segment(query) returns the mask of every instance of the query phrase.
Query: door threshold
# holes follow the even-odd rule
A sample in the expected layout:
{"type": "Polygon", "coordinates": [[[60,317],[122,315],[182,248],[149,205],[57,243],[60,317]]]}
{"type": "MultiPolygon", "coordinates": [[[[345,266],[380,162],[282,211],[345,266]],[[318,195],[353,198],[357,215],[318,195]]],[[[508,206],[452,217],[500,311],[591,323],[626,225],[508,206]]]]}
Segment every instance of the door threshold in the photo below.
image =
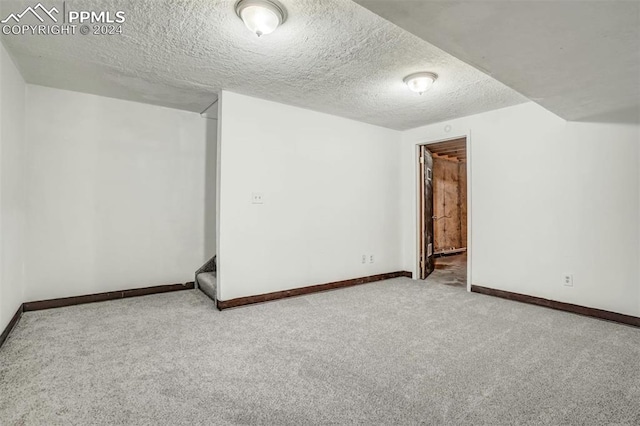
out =
{"type": "Polygon", "coordinates": [[[444,250],[440,251],[436,251],[434,254],[435,257],[442,257],[457,254],[463,253],[467,251],[467,248],[460,248],[458,249],[444,250]]]}

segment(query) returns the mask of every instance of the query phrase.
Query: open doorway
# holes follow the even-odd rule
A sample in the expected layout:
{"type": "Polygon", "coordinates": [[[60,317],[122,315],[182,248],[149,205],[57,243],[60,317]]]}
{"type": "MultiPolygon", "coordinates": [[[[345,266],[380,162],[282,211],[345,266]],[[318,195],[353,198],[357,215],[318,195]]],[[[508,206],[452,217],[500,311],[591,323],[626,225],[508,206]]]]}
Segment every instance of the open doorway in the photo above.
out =
{"type": "Polygon", "coordinates": [[[467,176],[468,170],[467,159],[467,136],[418,146],[419,194],[418,204],[420,228],[419,275],[420,279],[424,279],[435,271],[439,272],[434,276],[438,282],[467,289],[468,249],[468,193],[467,176]]]}

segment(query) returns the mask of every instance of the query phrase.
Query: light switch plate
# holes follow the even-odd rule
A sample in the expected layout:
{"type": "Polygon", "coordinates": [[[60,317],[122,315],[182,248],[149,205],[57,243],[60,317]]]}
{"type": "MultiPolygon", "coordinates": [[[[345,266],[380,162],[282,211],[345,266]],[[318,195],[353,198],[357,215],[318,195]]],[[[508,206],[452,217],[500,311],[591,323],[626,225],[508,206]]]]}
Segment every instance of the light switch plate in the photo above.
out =
{"type": "Polygon", "coordinates": [[[573,287],[573,275],[571,274],[564,274],[563,277],[563,284],[564,286],[573,287]]]}

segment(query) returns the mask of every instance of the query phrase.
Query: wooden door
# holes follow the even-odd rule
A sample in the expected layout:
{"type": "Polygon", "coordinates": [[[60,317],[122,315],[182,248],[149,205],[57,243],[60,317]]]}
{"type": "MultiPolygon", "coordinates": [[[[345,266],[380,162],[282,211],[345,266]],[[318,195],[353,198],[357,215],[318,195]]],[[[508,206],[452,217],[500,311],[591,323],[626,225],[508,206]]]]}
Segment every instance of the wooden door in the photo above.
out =
{"type": "Polygon", "coordinates": [[[432,178],[433,160],[431,154],[425,146],[420,146],[419,158],[420,182],[420,221],[421,225],[420,230],[420,279],[424,279],[435,270],[435,264],[433,255],[434,237],[433,208],[433,191],[432,178]]]}

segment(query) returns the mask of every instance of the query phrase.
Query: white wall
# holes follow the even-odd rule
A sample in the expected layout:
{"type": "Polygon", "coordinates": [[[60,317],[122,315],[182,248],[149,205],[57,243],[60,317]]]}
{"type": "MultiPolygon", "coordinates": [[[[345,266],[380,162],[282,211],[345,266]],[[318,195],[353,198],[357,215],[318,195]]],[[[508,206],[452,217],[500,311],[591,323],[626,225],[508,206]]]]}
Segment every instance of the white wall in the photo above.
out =
{"type": "Polygon", "coordinates": [[[220,96],[220,166],[219,195],[220,199],[219,270],[218,278],[219,298],[223,300],[400,270],[399,159],[400,132],[333,116],[240,95],[225,91],[220,96]],[[263,192],[265,204],[251,204],[252,192],[263,192]],[[375,264],[361,264],[362,254],[374,254],[375,264]]]}
{"type": "Polygon", "coordinates": [[[38,86],[29,85],[27,89],[29,163],[28,168],[28,224],[27,287],[25,299],[29,301],[164,284],[192,281],[194,271],[204,262],[205,166],[206,120],[194,113],[38,86]]]}
{"type": "Polygon", "coordinates": [[[640,315],[639,182],[639,160],[640,132],[638,126],[566,122],[533,103],[529,103],[406,131],[403,135],[402,156],[402,178],[403,268],[416,271],[415,144],[471,132],[471,187],[472,284],[634,315],[640,315]],[[574,274],[574,287],[563,287],[561,277],[565,272],[574,274]],[[451,132],[444,132],[445,125],[451,125],[451,132]]]}
{"type": "Polygon", "coordinates": [[[193,113],[30,85],[26,86],[27,133],[24,137],[25,84],[3,48],[0,59],[0,328],[5,326],[21,302],[193,280],[193,273],[209,256],[214,244],[206,239],[210,210],[218,208],[219,296],[221,300],[400,270],[416,271],[415,144],[471,132],[472,284],[495,288],[640,316],[640,131],[638,126],[566,122],[531,103],[401,132],[227,92],[221,93],[220,128],[193,113]],[[204,195],[217,174],[218,202],[204,195]],[[574,288],[562,287],[561,274],[574,274],[574,288]],[[264,193],[264,205],[251,204],[251,192],[264,193]],[[375,264],[361,264],[361,255],[375,255],[375,264]]]}
{"type": "Polygon", "coordinates": [[[24,139],[25,117],[25,83],[1,42],[0,44],[0,333],[5,328],[24,300],[24,239],[25,189],[24,182],[25,148],[24,139]]]}
{"type": "Polygon", "coordinates": [[[218,133],[217,119],[206,118],[205,178],[204,191],[205,196],[204,215],[204,255],[207,260],[214,256],[217,252],[216,223],[217,176],[218,161],[217,150],[217,131],[218,133]]]}

